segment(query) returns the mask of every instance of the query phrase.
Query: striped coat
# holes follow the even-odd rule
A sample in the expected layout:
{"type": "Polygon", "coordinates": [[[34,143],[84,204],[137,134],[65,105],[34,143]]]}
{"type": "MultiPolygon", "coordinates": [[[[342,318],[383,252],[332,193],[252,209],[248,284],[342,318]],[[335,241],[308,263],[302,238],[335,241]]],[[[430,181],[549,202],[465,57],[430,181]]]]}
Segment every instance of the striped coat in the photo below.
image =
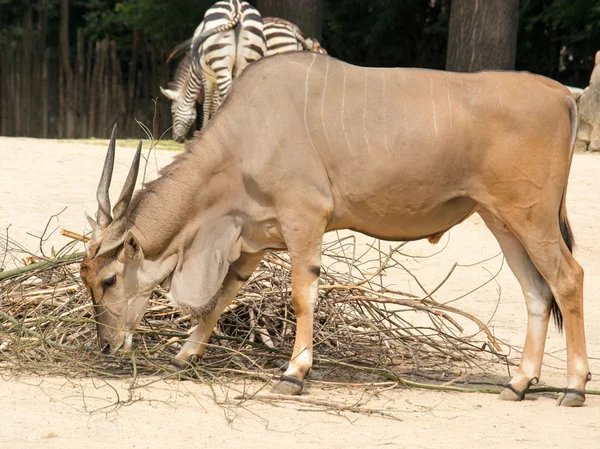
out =
{"type": "MultiPolygon", "coordinates": [[[[262,18],[260,26],[255,26],[258,19],[256,10],[244,2],[240,2],[239,10],[243,25],[246,18],[245,39],[237,39],[242,42],[242,50],[246,52],[242,61],[237,60],[238,44],[234,47],[223,42],[209,43],[211,38],[206,38],[202,45],[196,50],[200,52],[200,64],[192,64],[192,54],[189,50],[191,39],[177,46],[169,56],[169,60],[181,51],[188,51],[177,68],[174,78],[167,89],[160,88],[163,95],[172,101],[171,108],[173,119],[173,138],[178,141],[183,141],[188,131],[196,119],[196,102],[203,104],[203,126],[207,123],[227,94],[234,76],[238,76],[251,63],[263,56],[292,51],[305,50],[326,53],[315,40],[305,39],[299,28],[293,23],[277,18],[262,18]],[[265,40],[266,50],[260,44],[261,29],[265,40]],[[256,46],[256,38],[260,42],[256,46]],[[233,59],[236,63],[231,66],[233,59]],[[231,56],[232,52],[236,57],[231,56]]],[[[214,32],[211,37],[221,33],[233,33],[232,26],[235,14],[233,2],[222,1],[217,3],[206,12],[204,20],[195,33],[196,37],[209,30],[214,32]]]]}
{"type": "Polygon", "coordinates": [[[203,75],[205,96],[204,101],[204,117],[203,124],[207,122],[226,97],[230,89],[233,77],[238,77],[248,65],[264,56],[266,52],[266,47],[261,16],[257,10],[245,1],[235,0],[224,0],[216,3],[208,9],[201,24],[196,30],[192,39],[192,55],[196,65],[201,67],[203,75]]]}
{"type": "Polygon", "coordinates": [[[320,45],[316,39],[306,39],[298,26],[293,23],[280,18],[270,17],[263,17],[262,21],[267,50],[266,56],[292,51],[313,51],[326,54],[327,53],[320,45]]]}

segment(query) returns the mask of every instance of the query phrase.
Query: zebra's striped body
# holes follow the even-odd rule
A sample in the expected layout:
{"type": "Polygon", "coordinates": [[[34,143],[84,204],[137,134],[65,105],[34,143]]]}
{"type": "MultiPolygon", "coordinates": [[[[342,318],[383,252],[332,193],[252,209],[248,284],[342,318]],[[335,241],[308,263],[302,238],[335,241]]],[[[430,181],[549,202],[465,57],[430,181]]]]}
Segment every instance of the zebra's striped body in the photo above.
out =
{"type": "Polygon", "coordinates": [[[293,23],[280,18],[270,17],[263,17],[263,21],[264,33],[267,47],[266,56],[292,51],[300,51],[304,50],[327,54],[327,52],[320,45],[316,39],[306,39],[298,26],[293,23]]]}
{"type": "Polygon", "coordinates": [[[305,39],[299,28],[293,23],[277,18],[261,18],[257,11],[244,1],[219,1],[206,12],[204,20],[197,29],[193,38],[177,46],[168,59],[181,51],[190,49],[190,42],[204,34],[202,45],[187,53],[177,68],[174,81],[169,84],[169,89],[161,89],[162,93],[172,101],[171,109],[173,116],[173,138],[178,141],[183,141],[190,127],[196,118],[195,101],[203,103],[203,127],[207,122],[227,95],[233,78],[238,76],[251,63],[263,56],[298,50],[304,50],[326,53],[316,40],[305,39]],[[201,55],[197,64],[191,61],[195,50],[201,55]],[[236,11],[240,14],[237,20],[236,11]]]}
{"type": "Polygon", "coordinates": [[[304,44],[305,40],[299,28],[294,24],[279,18],[265,17],[263,19],[264,33],[267,46],[266,56],[268,56],[284,52],[304,50],[304,44]]]}
{"type": "Polygon", "coordinates": [[[207,123],[218,107],[225,99],[230,89],[233,77],[238,77],[248,65],[264,56],[266,52],[266,48],[261,17],[258,11],[245,1],[235,0],[226,0],[215,3],[206,13],[203,21],[194,34],[192,48],[192,54],[195,59],[199,57],[199,61],[203,74],[203,82],[205,95],[203,123],[207,123]]]}

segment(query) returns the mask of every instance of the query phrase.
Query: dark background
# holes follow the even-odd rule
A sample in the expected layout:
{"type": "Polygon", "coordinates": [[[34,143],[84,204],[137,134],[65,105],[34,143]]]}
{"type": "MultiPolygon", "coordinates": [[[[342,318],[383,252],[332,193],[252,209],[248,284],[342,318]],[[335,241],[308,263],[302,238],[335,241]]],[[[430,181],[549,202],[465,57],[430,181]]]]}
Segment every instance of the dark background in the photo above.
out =
{"type": "MultiPolygon", "coordinates": [[[[121,136],[145,137],[137,119],[158,136],[171,124],[168,100],[160,97],[158,86],[168,82],[174,68],[165,64],[169,51],[177,44],[190,37],[213,0],[0,0],[0,135],[48,137],[106,137],[114,120],[119,122],[121,136]]],[[[332,56],[354,64],[373,66],[421,67],[462,71],[489,69],[518,69],[546,75],[568,85],[582,87],[588,84],[596,51],[600,50],[600,0],[257,0],[252,2],[264,16],[278,16],[296,22],[308,37],[316,36],[332,56]]]]}

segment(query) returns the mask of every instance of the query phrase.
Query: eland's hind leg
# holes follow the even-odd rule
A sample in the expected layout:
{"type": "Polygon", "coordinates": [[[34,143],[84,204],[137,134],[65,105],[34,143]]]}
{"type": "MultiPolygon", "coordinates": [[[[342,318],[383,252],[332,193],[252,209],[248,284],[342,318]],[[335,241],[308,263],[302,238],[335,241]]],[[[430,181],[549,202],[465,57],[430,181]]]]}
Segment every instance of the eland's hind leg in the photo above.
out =
{"type": "Polygon", "coordinates": [[[534,265],[547,283],[555,299],[562,314],[566,337],[568,382],[566,390],[559,396],[558,405],[567,406],[579,406],[585,402],[585,385],[591,378],[587,356],[584,326],[583,295],[583,270],[573,256],[566,242],[572,239],[562,204],[560,223],[558,214],[551,207],[543,207],[544,202],[539,202],[535,208],[519,210],[499,211],[498,214],[522,244],[534,265]]]}
{"type": "Polygon", "coordinates": [[[567,369],[568,381],[566,390],[559,397],[557,405],[570,406],[579,406],[585,402],[585,385],[591,378],[587,355],[584,324],[583,293],[583,285],[584,273],[582,268],[575,259],[566,245],[557,228],[554,245],[550,245],[543,241],[538,241],[525,237],[526,244],[533,248],[528,252],[536,266],[548,283],[562,314],[566,337],[567,353],[567,369]]]}
{"type": "Polygon", "coordinates": [[[516,373],[499,396],[500,399],[515,401],[522,400],[529,386],[537,384],[540,378],[542,363],[550,313],[553,302],[553,296],[548,284],[536,268],[519,239],[512,233],[502,221],[488,212],[480,211],[480,215],[499,243],[508,264],[521,286],[527,306],[528,317],[526,338],[521,362],[516,373]]]}

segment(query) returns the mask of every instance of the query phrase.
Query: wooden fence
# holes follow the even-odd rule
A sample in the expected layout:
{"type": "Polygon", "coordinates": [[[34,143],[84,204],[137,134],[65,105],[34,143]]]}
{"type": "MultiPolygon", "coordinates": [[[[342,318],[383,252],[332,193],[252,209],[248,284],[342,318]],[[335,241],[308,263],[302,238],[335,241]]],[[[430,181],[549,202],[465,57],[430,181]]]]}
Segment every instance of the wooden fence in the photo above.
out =
{"type": "Polygon", "coordinates": [[[46,31],[42,25],[34,29],[26,17],[24,21],[24,33],[18,39],[10,35],[0,45],[0,135],[51,138],[62,138],[109,137],[111,126],[117,121],[119,125],[119,137],[145,137],[144,133],[135,120],[142,121],[157,137],[171,126],[170,103],[160,95],[159,85],[165,85],[169,79],[169,69],[165,63],[168,49],[151,46],[140,32],[134,34],[132,48],[118,48],[115,41],[107,39],[87,43],[82,30],[78,30],[76,44],[71,51],[65,51],[65,47],[51,48],[46,47],[46,31]],[[132,57],[127,65],[119,57],[122,50],[132,57]]]}

